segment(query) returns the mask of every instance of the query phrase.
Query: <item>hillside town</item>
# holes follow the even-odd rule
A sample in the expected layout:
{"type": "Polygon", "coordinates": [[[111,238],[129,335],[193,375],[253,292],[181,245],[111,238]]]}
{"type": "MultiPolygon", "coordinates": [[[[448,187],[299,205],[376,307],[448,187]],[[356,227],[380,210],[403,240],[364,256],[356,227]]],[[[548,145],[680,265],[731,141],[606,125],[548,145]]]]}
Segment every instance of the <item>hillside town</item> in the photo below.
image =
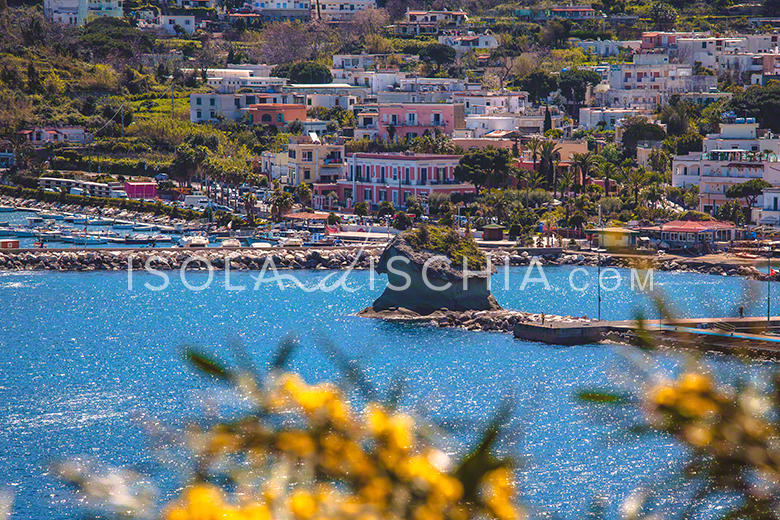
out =
{"type": "MultiPolygon", "coordinates": [[[[780,50],[775,22],[759,4],[716,26],[661,2],[635,7],[628,13],[600,4],[507,9],[494,7],[382,5],[367,0],[222,3],[212,0],[137,5],[129,1],[45,0],[43,7],[7,7],[2,14],[23,39],[30,30],[51,30],[60,47],[27,39],[28,58],[4,56],[1,167],[5,168],[0,193],[12,196],[27,188],[40,200],[101,206],[108,199],[158,205],[179,219],[254,229],[285,221],[320,222],[334,235],[347,224],[364,231],[366,221],[396,231],[430,220],[523,246],[552,245],[642,248],[697,254],[728,250],[737,240],[770,239],[780,228],[780,118],[780,50]],[[66,69],[37,62],[33,53],[70,56],[66,69]]],[[[18,45],[8,33],[5,52],[18,45]]]]}

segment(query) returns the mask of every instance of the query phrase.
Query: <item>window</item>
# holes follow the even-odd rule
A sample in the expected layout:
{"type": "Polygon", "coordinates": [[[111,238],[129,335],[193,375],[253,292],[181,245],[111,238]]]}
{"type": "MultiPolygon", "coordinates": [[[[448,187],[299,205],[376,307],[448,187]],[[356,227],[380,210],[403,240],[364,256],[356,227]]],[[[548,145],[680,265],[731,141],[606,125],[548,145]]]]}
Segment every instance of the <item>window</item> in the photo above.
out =
{"type": "Polygon", "coordinates": [[[279,123],[284,123],[284,114],[280,114],[282,113],[276,115],[276,122],[279,123]]]}
{"type": "Polygon", "coordinates": [[[208,101],[210,101],[210,106],[215,106],[215,98],[212,98],[208,101]]]}
{"type": "Polygon", "coordinates": [[[212,109],[212,111],[210,111],[210,118],[214,118],[215,117],[215,113],[212,109]]]}
{"type": "Polygon", "coordinates": [[[381,182],[383,182],[385,181],[386,171],[385,167],[383,165],[380,169],[380,178],[381,182]]]}
{"type": "Polygon", "coordinates": [[[302,154],[302,161],[309,162],[313,161],[313,152],[311,151],[303,151],[302,154]]]}
{"type": "Polygon", "coordinates": [[[393,181],[394,180],[398,180],[398,172],[396,167],[393,167],[392,174],[393,181]]]}
{"type": "Polygon", "coordinates": [[[202,103],[202,99],[200,98],[196,98],[196,105],[200,106],[202,103]]]}
{"type": "Polygon", "coordinates": [[[405,170],[405,180],[408,184],[410,180],[410,168],[407,167],[405,170]]]}
{"type": "Polygon", "coordinates": [[[304,179],[306,180],[310,180],[311,174],[310,170],[304,170],[304,179]]]}
{"type": "Polygon", "coordinates": [[[199,119],[203,118],[202,117],[202,114],[201,110],[197,110],[196,114],[196,118],[199,119]]]}
{"type": "Polygon", "coordinates": [[[261,116],[261,122],[266,123],[270,123],[272,122],[272,118],[271,115],[266,113],[261,116]]]}
{"type": "Polygon", "coordinates": [[[371,189],[364,189],[364,200],[367,201],[372,201],[372,194],[371,189]]]}

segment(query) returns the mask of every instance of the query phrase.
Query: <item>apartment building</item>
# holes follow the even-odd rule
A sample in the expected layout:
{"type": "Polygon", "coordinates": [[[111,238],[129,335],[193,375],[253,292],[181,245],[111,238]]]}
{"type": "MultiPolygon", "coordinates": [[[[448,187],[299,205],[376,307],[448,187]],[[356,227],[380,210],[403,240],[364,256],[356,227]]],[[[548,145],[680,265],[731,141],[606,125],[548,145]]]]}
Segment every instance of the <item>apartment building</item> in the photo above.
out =
{"type": "Polygon", "coordinates": [[[780,163],[777,158],[780,153],[780,136],[766,133],[760,137],[758,126],[752,118],[736,118],[733,114],[723,115],[726,122],[722,123],[720,133],[707,135],[703,143],[703,151],[674,156],[672,164],[672,185],[683,188],[693,184],[699,187],[699,210],[708,213],[713,213],[728,200],[725,195],[726,190],[731,186],[755,179],[762,179],[774,185],[780,185],[780,163]]]}
{"type": "Polygon", "coordinates": [[[440,11],[431,10],[427,11],[415,10],[409,10],[407,7],[406,19],[389,27],[395,34],[404,35],[417,35],[428,34],[433,35],[438,34],[439,30],[440,24],[448,28],[455,28],[466,27],[469,21],[468,14],[464,11],[450,11],[446,10],[440,11]]]}
{"type": "Polygon", "coordinates": [[[351,21],[356,14],[367,9],[377,8],[376,0],[326,0],[319,3],[319,14],[316,10],[316,4],[312,4],[312,18],[320,16],[322,21],[329,22],[346,22],[351,21]]]}
{"type": "Polygon", "coordinates": [[[465,129],[465,110],[463,104],[427,103],[409,103],[407,104],[399,104],[379,105],[378,112],[378,134],[381,139],[396,139],[413,138],[421,136],[428,130],[439,129],[443,134],[451,135],[455,129],[465,129]]]}
{"type": "Polygon", "coordinates": [[[310,21],[312,5],[308,0],[286,0],[282,1],[266,0],[253,0],[244,4],[244,8],[260,15],[263,21],[284,21],[289,20],[310,21]]]}
{"type": "Polygon", "coordinates": [[[257,105],[296,105],[305,106],[306,98],[293,93],[258,93],[212,92],[214,93],[190,94],[190,122],[201,122],[214,120],[220,117],[231,120],[239,120],[245,115],[251,112],[251,107],[257,105]]]}
{"type": "Polygon", "coordinates": [[[452,92],[451,96],[452,102],[464,105],[465,115],[483,115],[506,112],[511,113],[519,113],[525,110],[527,103],[527,93],[522,91],[516,92],[507,91],[503,92],[481,90],[477,91],[472,91],[452,92]]]}
{"type": "Polygon", "coordinates": [[[251,105],[246,109],[252,119],[252,124],[260,124],[276,126],[280,130],[284,129],[284,126],[294,121],[299,121],[303,123],[307,121],[306,105],[300,104],[264,103],[251,105]]]}
{"type": "Polygon", "coordinates": [[[292,186],[297,186],[301,183],[314,184],[335,183],[342,178],[344,166],[344,155],[345,147],[342,141],[334,143],[326,143],[306,135],[301,136],[291,136],[288,148],[288,164],[287,183],[292,186]]]}
{"type": "Polygon", "coordinates": [[[102,17],[111,17],[120,18],[124,16],[123,9],[123,0],[44,0],[44,14],[50,20],[56,23],[79,26],[83,25],[95,18],[102,17]]]}
{"type": "Polygon", "coordinates": [[[384,201],[389,201],[396,207],[405,206],[409,198],[413,196],[420,200],[434,193],[472,193],[476,190],[472,184],[458,182],[454,176],[454,170],[462,156],[455,155],[436,155],[407,153],[361,153],[347,154],[346,178],[337,182],[337,193],[342,204],[349,208],[360,202],[366,202],[372,207],[376,207],[384,201]]]}

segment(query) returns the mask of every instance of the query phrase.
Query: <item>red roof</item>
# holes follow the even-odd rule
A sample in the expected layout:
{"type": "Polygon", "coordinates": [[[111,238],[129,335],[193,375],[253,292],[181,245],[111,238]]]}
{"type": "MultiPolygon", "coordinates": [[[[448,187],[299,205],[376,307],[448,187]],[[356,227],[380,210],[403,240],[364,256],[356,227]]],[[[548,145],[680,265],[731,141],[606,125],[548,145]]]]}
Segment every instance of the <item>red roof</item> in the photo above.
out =
{"type": "Polygon", "coordinates": [[[715,220],[703,221],[682,221],[678,220],[663,224],[662,226],[656,226],[639,228],[643,230],[658,231],[662,230],[667,232],[698,233],[732,229],[737,228],[733,223],[715,220]]]}

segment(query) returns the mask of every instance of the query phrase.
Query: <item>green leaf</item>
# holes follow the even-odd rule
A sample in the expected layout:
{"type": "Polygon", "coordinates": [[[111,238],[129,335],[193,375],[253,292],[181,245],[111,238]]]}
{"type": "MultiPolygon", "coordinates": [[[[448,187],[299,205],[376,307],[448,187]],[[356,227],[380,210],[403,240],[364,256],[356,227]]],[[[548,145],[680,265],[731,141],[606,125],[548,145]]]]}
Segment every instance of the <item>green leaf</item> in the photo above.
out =
{"type": "Polygon", "coordinates": [[[197,368],[204,373],[225,381],[232,381],[234,378],[233,374],[226,368],[217,361],[200,352],[199,352],[192,348],[187,348],[185,355],[188,360],[197,368]]]}
{"type": "Polygon", "coordinates": [[[578,400],[594,403],[611,404],[624,404],[627,400],[625,395],[607,391],[593,391],[585,390],[577,393],[578,400]]]}

